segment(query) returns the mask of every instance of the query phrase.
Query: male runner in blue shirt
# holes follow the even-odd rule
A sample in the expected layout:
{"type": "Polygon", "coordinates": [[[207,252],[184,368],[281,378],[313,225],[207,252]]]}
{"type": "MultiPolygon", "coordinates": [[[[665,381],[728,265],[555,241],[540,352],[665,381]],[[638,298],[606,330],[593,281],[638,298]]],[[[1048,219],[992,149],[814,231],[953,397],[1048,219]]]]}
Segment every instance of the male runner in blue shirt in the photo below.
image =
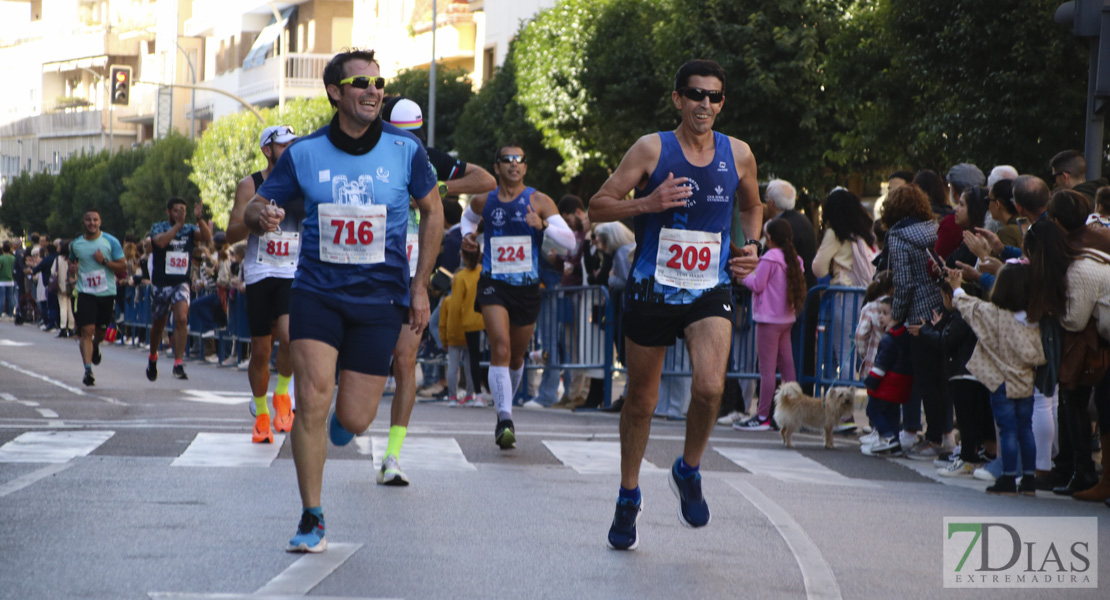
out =
{"type": "Polygon", "coordinates": [[[680,521],[689,528],[708,525],[710,512],[702,496],[698,466],[717,416],[723,390],[733,326],[730,277],[744,275],[756,265],[763,210],[758,194],[756,161],[747,143],[713,131],[714,120],[724,105],[725,71],[714,61],[692,60],[683,65],[676,75],[671,99],[682,118],[677,130],[643,136],[630,148],[618,168],[589,203],[589,217],[596,223],[634,217],[637,247],[625,294],[624,326],[628,375],[625,404],[621,412],[621,483],[615,517],[607,539],[611,548],[630,551],[639,544],[635,525],[642,507],[637,478],[647,442],[667,346],[684,336],[693,372],[684,452],[672,465],[669,484],[680,500],[680,521]],[[741,249],[742,256],[729,260],[732,208],[734,200],[739,208],[742,228],[748,239],[741,249]]]}
{"type": "Polygon", "coordinates": [[[441,243],[444,217],[434,174],[422,145],[414,136],[382,121],[380,114],[384,84],[373,51],[352,50],[336,55],[325,68],[323,78],[330,103],[338,109],[330,124],[290,145],[245,210],[244,222],[255,235],[276,230],[284,218],[283,206],[303,201],[305,213],[301,251],[290,300],[290,345],[294,368],[297,408],[291,435],[303,510],[298,530],[286,549],[292,552],[323,552],[327,547],[321,503],[322,478],[328,434],[335,445],[343,445],[370,425],[382,396],[392,354],[406,310],[413,332],[426,327],[430,314],[426,287],[441,243]],[[414,199],[420,215],[419,243],[420,253],[416,274],[410,278],[406,244],[410,198],[414,199]],[[339,363],[339,387],[334,414],[328,418],[339,363]]]}

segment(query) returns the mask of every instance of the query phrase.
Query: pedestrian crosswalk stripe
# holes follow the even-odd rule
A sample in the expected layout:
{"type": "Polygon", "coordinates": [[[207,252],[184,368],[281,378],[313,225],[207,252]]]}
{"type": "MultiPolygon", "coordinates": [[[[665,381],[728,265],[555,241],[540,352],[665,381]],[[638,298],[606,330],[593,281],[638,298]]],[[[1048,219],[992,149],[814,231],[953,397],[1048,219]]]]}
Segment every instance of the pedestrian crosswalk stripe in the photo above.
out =
{"type": "MultiPolygon", "coordinates": [[[[405,471],[475,471],[476,467],[468,462],[455,438],[429,437],[406,437],[400,455],[400,464],[405,471]]],[[[388,445],[388,437],[376,436],[360,436],[355,439],[361,454],[372,454],[374,469],[379,470],[388,445]]]]}
{"type": "Polygon", "coordinates": [[[766,475],[787,483],[811,483],[874,488],[878,485],[869,481],[849,478],[795,451],[784,449],[755,449],[732,447],[720,447],[714,446],[714,450],[737,465],[755,474],[766,475]]]}
{"type": "Polygon", "coordinates": [[[274,434],[274,442],[270,444],[254,444],[249,433],[213,433],[199,432],[186,450],[172,462],[171,466],[184,467],[269,467],[278,454],[285,440],[285,434],[274,434]]]}
{"type": "Polygon", "coordinates": [[[24,433],[0,447],[0,463],[64,463],[74,458],[87,455],[114,435],[115,431],[44,431],[24,433]]]}
{"type": "MultiPolygon", "coordinates": [[[[581,474],[620,474],[620,442],[582,441],[560,441],[544,440],[543,443],[553,455],[566,466],[571,468],[581,474]]],[[[645,459],[641,465],[641,473],[664,470],[645,459]]]]}

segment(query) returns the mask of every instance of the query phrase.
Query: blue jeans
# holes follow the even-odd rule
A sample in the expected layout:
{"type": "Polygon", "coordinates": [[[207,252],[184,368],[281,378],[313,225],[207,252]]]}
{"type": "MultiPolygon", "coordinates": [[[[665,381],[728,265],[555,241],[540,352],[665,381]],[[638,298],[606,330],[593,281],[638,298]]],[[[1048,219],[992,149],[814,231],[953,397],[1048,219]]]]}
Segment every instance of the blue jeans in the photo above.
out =
{"type": "Polygon", "coordinates": [[[901,405],[876,398],[869,395],[866,410],[871,426],[877,431],[881,438],[887,439],[898,434],[900,426],[901,405]]]}
{"type": "Polygon", "coordinates": [[[1036,446],[1032,428],[1033,396],[1015,399],[1007,398],[1004,384],[991,394],[991,405],[995,420],[999,427],[999,450],[1003,463],[1003,475],[1019,476],[1023,473],[1034,473],[1036,462],[1036,446]]]}
{"type": "Polygon", "coordinates": [[[0,287],[0,314],[5,314],[13,317],[17,306],[16,302],[17,296],[15,285],[11,286],[0,287]]]}

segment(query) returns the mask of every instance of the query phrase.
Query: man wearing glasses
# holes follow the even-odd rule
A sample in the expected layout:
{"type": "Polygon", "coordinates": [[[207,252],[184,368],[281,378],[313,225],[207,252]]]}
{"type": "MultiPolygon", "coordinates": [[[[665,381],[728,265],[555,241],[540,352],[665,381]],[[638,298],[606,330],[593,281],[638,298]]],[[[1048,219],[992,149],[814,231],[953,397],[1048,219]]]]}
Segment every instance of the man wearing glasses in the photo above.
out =
{"type": "Polygon", "coordinates": [[[574,248],[574,236],[550,197],[523,183],[527,168],[525,152],[519,144],[509,143],[500,147],[495,156],[495,173],[501,185],[488,194],[475,197],[464,213],[460,225],[463,251],[478,252],[476,232],[480,220],[485,222],[482,267],[475,304],[482,313],[491,350],[488,384],[496,407],[495,443],[503,450],[514,448],[516,443],[515,428],[512,419],[512,399],[523,376],[524,354],[531,339],[541,304],[539,262],[545,234],[552,236],[553,241],[566,248],[574,248]]]}
{"type": "Polygon", "coordinates": [[[702,495],[699,466],[722,399],[733,321],[730,277],[743,277],[757,265],[762,214],[756,178],[757,164],[747,143],[713,131],[714,120],[723,107],[725,74],[716,61],[692,60],[678,69],[671,98],[682,119],[677,130],[642,136],[626,154],[620,165],[589,203],[589,216],[594,223],[634,217],[637,247],[625,294],[624,323],[628,385],[621,415],[621,482],[615,516],[607,539],[611,548],[630,551],[638,545],[636,523],[642,507],[638,478],[656,402],[666,348],[684,336],[693,372],[684,450],[671,467],[670,486],[680,500],[679,518],[684,526],[695,528],[707,525],[711,515],[702,495]],[[729,258],[732,205],[736,201],[745,237],[737,257],[729,258]]]}
{"type": "Polygon", "coordinates": [[[279,125],[264,128],[260,137],[260,148],[267,162],[266,168],[243,178],[238,184],[227,230],[227,242],[234,243],[247,238],[247,250],[243,262],[248,321],[252,349],[248,369],[248,377],[253,396],[252,411],[256,419],[252,434],[252,443],[272,443],[271,418],[267,403],[273,335],[278,338],[277,368],[278,379],[273,398],[275,414],[272,420],[273,429],[279,432],[289,432],[293,422],[292,401],[289,390],[293,369],[289,348],[289,299],[300,248],[301,222],[303,218],[303,201],[297,206],[288,206],[279,230],[259,236],[250,233],[243,221],[244,210],[271,172],[285,150],[297,137],[291,126],[279,125]]]}
{"type": "Polygon", "coordinates": [[[330,103],[338,109],[330,124],[289,146],[244,212],[244,223],[257,236],[277,230],[285,217],[285,208],[303,201],[304,212],[301,251],[289,301],[290,347],[296,381],[297,415],[292,424],[291,437],[303,510],[297,532],[286,547],[289,552],[323,552],[327,547],[321,501],[322,478],[328,437],[337,445],[345,445],[370,425],[382,396],[392,354],[407,310],[411,330],[418,331],[429,323],[429,307],[426,286],[442,240],[443,214],[434,174],[419,140],[382,120],[380,113],[384,84],[373,51],[351,50],[335,55],[324,68],[323,79],[330,103]],[[419,259],[410,287],[406,248],[410,196],[420,212],[419,259]],[[328,417],[339,364],[339,387],[333,415],[328,417]]]}

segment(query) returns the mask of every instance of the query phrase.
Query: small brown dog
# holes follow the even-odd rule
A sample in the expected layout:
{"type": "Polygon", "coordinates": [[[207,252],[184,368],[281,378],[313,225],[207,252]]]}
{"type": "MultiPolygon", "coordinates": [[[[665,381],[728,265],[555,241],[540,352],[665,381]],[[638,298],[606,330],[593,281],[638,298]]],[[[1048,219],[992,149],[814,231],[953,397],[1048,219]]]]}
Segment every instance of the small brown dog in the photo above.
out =
{"type": "Polygon", "coordinates": [[[775,395],[776,408],[773,416],[780,429],[780,433],[785,445],[792,448],[791,435],[804,426],[824,430],[826,448],[834,449],[833,430],[844,415],[852,414],[854,407],[854,393],[851,387],[834,387],[829,389],[823,399],[815,398],[804,394],[798,383],[790,382],[781,385],[775,395]]]}

